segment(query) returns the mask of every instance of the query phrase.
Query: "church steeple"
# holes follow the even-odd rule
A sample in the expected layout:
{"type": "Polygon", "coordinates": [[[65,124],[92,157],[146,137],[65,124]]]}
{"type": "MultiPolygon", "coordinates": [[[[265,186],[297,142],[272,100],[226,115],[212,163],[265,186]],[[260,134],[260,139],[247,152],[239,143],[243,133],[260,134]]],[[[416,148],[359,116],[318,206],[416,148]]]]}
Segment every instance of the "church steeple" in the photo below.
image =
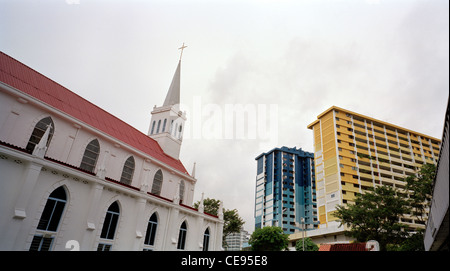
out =
{"type": "MultiPolygon", "coordinates": [[[[156,140],[165,153],[178,160],[182,141],[184,123],[186,119],[185,113],[179,110],[180,100],[180,88],[181,66],[181,59],[182,53],[165,99],[163,105],[159,107],[155,106],[152,112],[152,118],[148,134],[152,138],[156,140]]],[[[183,42],[183,46],[178,49],[182,50],[186,47],[183,42]]]]}
{"type": "Polygon", "coordinates": [[[180,102],[180,81],[181,59],[180,59],[170,86],[164,102],[163,106],[167,106],[179,104],[180,102]]]}

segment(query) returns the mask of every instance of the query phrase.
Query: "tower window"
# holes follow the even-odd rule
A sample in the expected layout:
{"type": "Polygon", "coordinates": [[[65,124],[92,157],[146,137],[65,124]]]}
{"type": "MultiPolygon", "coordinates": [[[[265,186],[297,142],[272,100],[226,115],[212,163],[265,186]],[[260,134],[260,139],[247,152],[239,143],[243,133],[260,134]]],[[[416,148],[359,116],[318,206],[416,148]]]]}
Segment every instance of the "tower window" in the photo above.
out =
{"type": "Polygon", "coordinates": [[[160,129],[161,121],[162,120],[159,120],[157,125],[157,129],[156,133],[158,134],[160,129]]]}
{"type": "Polygon", "coordinates": [[[155,123],[157,121],[153,121],[151,130],[151,134],[153,134],[154,133],[155,123]]]}
{"type": "Polygon", "coordinates": [[[162,130],[162,132],[165,132],[165,130],[167,119],[164,119],[162,130]]]}

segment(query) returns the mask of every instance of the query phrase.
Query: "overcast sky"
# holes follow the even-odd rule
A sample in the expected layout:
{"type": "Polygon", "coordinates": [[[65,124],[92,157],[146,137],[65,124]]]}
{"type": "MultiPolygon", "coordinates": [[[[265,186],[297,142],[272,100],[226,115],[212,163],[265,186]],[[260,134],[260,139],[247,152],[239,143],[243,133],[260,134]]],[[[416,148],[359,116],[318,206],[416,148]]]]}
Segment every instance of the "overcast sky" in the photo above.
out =
{"type": "Polygon", "coordinates": [[[0,50],[22,62],[130,124],[144,133],[148,132],[153,105],[162,105],[177,65],[180,53],[178,49],[184,41],[188,47],[184,50],[181,71],[181,101],[187,114],[186,132],[181,151],[181,159],[188,171],[197,163],[195,201],[199,200],[202,192],[208,197],[224,200],[224,208],[237,209],[246,222],[245,228],[252,233],[254,226],[253,216],[256,169],[256,156],[275,147],[298,147],[313,152],[313,132],[305,127],[332,104],[441,139],[449,88],[449,4],[447,0],[408,1],[392,0],[329,0],[291,1],[287,0],[159,1],[109,1],[65,0],[43,1],[0,0],[0,50]],[[247,132],[242,136],[225,137],[226,127],[238,123],[225,112],[227,107],[237,105],[253,108],[265,127],[245,123],[245,128],[258,129],[255,136],[247,132]]]}

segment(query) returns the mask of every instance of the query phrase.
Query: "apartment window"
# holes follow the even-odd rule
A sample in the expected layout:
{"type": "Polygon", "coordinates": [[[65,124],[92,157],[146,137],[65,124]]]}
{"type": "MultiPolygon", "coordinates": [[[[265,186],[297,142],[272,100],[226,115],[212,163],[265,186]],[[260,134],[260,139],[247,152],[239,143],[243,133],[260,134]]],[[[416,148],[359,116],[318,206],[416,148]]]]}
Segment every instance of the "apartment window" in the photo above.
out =
{"type": "Polygon", "coordinates": [[[182,250],[186,249],[185,248],[186,237],[187,233],[187,228],[185,220],[181,225],[179,230],[179,234],[178,239],[177,249],[182,250]]]}
{"type": "Polygon", "coordinates": [[[146,234],[144,241],[144,243],[145,245],[154,246],[156,234],[157,227],[158,225],[158,221],[156,213],[153,213],[148,222],[148,224],[146,234]]]}
{"type": "Polygon", "coordinates": [[[84,153],[80,167],[80,168],[90,172],[93,172],[95,168],[97,160],[99,155],[100,149],[99,141],[97,139],[93,139],[87,146],[84,153]]]}
{"type": "Polygon", "coordinates": [[[209,228],[207,228],[204,233],[203,240],[203,251],[208,251],[209,249],[209,243],[210,235],[209,228]]]}
{"type": "Polygon", "coordinates": [[[126,161],[123,168],[121,177],[120,182],[125,184],[130,185],[132,180],[135,167],[135,161],[133,156],[130,156],[126,161]]]}
{"type": "Polygon", "coordinates": [[[104,221],[100,238],[111,240],[113,240],[118,223],[118,221],[120,213],[119,206],[117,201],[115,201],[115,202],[111,204],[107,211],[104,221]]]}
{"type": "Polygon", "coordinates": [[[263,164],[264,160],[263,162],[264,158],[262,157],[258,159],[257,162],[257,174],[259,174],[263,172],[263,164]]]}
{"type": "Polygon", "coordinates": [[[48,146],[50,142],[54,132],[54,125],[52,120],[51,117],[47,117],[42,119],[36,124],[30,137],[28,143],[26,147],[26,150],[33,152],[33,151],[35,147],[40,141],[45,132],[50,125],[50,133],[47,141],[46,146],[48,146]]]}
{"type": "Polygon", "coordinates": [[[159,169],[156,173],[154,177],[153,182],[151,193],[153,194],[160,195],[162,187],[163,175],[161,170],[159,169]]]}

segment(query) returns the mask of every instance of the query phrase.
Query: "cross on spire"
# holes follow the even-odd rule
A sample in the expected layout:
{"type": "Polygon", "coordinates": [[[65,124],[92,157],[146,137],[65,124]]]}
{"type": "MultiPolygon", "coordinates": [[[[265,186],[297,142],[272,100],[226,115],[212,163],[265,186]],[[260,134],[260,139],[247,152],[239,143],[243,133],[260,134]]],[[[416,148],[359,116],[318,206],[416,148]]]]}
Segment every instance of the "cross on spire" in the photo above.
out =
{"type": "Polygon", "coordinates": [[[183,45],[179,48],[177,49],[181,50],[180,60],[180,62],[182,57],[183,51],[187,46],[186,47],[183,41],[183,45]]]}

